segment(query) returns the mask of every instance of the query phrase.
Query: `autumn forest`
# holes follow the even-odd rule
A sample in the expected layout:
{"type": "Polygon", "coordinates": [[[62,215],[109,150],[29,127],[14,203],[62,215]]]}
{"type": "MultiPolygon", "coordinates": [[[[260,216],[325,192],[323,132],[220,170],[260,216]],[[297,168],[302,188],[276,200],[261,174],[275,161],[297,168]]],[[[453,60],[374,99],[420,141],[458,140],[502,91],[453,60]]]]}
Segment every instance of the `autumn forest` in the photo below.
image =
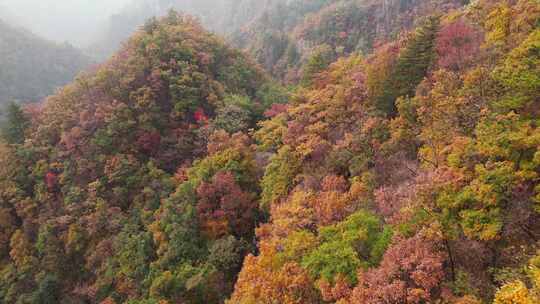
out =
{"type": "MultiPolygon", "coordinates": [[[[131,29],[108,28],[91,50],[103,50],[95,58],[64,45],[64,54],[50,49],[40,63],[60,54],[70,72],[51,61],[57,78],[44,69],[34,72],[25,52],[11,65],[15,47],[6,53],[0,37],[0,94],[5,105],[0,144],[0,303],[27,304],[536,304],[540,302],[540,6],[539,0],[211,0],[162,0],[155,16],[146,16],[147,9],[126,11],[115,20],[145,20],[131,29]],[[10,83],[27,84],[21,65],[37,79],[32,89],[10,83]],[[8,102],[7,98],[49,95],[30,103],[8,102]],[[60,77],[72,79],[66,86],[55,80],[60,77]],[[75,65],[81,73],[72,77],[75,65]]],[[[33,50],[39,53],[52,45],[36,41],[33,50]]],[[[12,38],[31,35],[19,31],[11,33],[12,38]]]]}

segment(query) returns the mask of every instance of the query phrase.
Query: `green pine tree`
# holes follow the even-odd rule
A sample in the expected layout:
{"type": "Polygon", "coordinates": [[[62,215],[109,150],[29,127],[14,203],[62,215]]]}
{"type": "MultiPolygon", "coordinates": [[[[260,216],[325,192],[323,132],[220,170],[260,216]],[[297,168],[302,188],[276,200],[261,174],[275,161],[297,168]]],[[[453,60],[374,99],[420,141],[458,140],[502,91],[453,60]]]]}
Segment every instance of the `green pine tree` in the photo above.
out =
{"type": "Polygon", "coordinates": [[[25,131],[29,125],[29,120],[22,109],[20,105],[14,102],[12,102],[7,105],[6,110],[6,120],[1,130],[1,134],[5,141],[11,144],[19,144],[24,142],[25,135],[25,131]]]}
{"type": "Polygon", "coordinates": [[[384,94],[377,99],[378,109],[391,116],[396,115],[396,101],[399,96],[414,96],[416,88],[426,75],[435,57],[435,42],[440,23],[439,17],[433,16],[427,19],[416,31],[414,35],[408,42],[406,46],[401,52],[394,71],[386,82],[386,89],[384,94]]]}

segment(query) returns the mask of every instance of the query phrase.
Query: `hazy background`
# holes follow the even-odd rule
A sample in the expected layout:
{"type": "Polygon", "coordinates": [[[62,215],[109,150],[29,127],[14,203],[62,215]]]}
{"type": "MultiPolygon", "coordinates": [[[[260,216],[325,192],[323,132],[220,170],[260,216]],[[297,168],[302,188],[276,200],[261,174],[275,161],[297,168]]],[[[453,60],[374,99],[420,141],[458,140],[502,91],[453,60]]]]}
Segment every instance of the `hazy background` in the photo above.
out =
{"type": "Polygon", "coordinates": [[[288,1],[291,0],[0,0],[0,68],[0,104],[14,100],[22,102],[38,101],[54,92],[54,90],[70,82],[80,72],[91,66],[105,61],[121,47],[123,43],[150,17],[166,15],[170,8],[198,17],[207,28],[223,35],[231,34],[260,14],[269,3],[288,1]]]}
{"type": "Polygon", "coordinates": [[[23,26],[35,33],[47,39],[59,42],[69,42],[76,46],[84,47],[89,43],[93,41],[98,32],[111,15],[121,11],[127,4],[131,0],[0,0],[0,18],[8,18],[10,23],[15,23],[20,26],[23,26]]]}

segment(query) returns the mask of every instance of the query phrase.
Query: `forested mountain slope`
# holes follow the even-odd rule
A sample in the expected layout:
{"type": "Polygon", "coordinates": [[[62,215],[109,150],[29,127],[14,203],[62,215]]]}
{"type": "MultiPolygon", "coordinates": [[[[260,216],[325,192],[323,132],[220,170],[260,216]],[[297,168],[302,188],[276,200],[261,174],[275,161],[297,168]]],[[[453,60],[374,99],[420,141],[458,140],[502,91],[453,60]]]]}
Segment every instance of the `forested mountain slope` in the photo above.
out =
{"type": "Polygon", "coordinates": [[[540,196],[540,132],[538,128],[540,109],[540,3],[524,0],[511,2],[482,0],[448,15],[429,17],[413,32],[396,41],[381,45],[368,58],[357,55],[339,59],[326,70],[311,76],[305,86],[297,91],[288,108],[276,113],[272,119],[260,123],[261,128],[255,134],[259,150],[273,154],[261,182],[261,207],[270,212],[270,221],[257,228],[259,254],[246,257],[232,298],[226,303],[349,303],[353,304],[414,303],[540,303],[540,196]]]}
{"type": "MultiPolygon", "coordinates": [[[[346,304],[535,304],[540,302],[540,4],[535,0],[498,1],[480,0],[467,4],[442,1],[398,1],[389,0],[370,3],[395,19],[375,18],[370,28],[379,39],[363,54],[324,34],[343,30],[333,22],[316,23],[323,34],[300,44],[323,45],[330,53],[303,55],[286,67],[299,71],[287,90],[272,82],[256,62],[207,31],[193,18],[173,12],[161,19],[148,21],[106,64],[74,81],[37,107],[11,107],[0,148],[0,301],[7,303],[109,303],[346,304]]],[[[286,2],[299,4],[298,11],[320,14],[328,7],[326,2],[286,2]]],[[[285,28],[292,29],[311,19],[295,16],[285,28]]],[[[346,14],[363,14],[364,10],[348,7],[346,14]]],[[[287,33],[287,39],[297,39],[296,30],[287,33]]]]}
{"type": "Polygon", "coordinates": [[[12,116],[8,144],[2,144],[0,188],[0,246],[1,260],[0,299],[5,303],[91,303],[144,299],[168,299],[173,303],[185,302],[214,303],[222,301],[230,293],[244,254],[253,251],[253,230],[260,217],[257,206],[257,177],[260,173],[248,137],[240,134],[231,137],[222,131],[214,134],[214,130],[245,131],[263,114],[265,96],[272,92],[262,71],[238,51],[229,48],[218,38],[204,31],[196,21],[172,12],[161,21],[151,21],[131,38],[123,49],[95,72],[82,76],[45,101],[40,108],[32,107],[25,115],[12,116]]]}
{"type": "Polygon", "coordinates": [[[323,56],[329,62],[356,51],[370,53],[374,46],[385,41],[395,39],[400,32],[411,29],[416,21],[429,14],[444,13],[467,4],[467,0],[443,0],[439,1],[395,0],[341,0],[337,1],[323,0],[197,0],[135,0],[120,13],[111,17],[100,38],[92,48],[97,53],[107,56],[113,53],[130,34],[147,19],[153,16],[163,16],[171,8],[197,16],[208,29],[226,36],[228,40],[236,46],[248,51],[269,71],[276,77],[289,83],[297,81],[301,76],[301,66],[315,55],[323,56]]]}
{"type": "Polygon", "coordinates": [[[36,101],[54,92],[54,90],[66,84],[73,79],[75,75],[90,65],[92,61],[78,50],[69,45],[59,45],[44,40],[23,29],[13,27],[0,20],[0,103],[4,104],[13,100],[25,101],[36,101]]]}
{"type": "Polygon", "coordinates": [[[263,12],[261,16],[232,34],[231,40],[240,47],[246,49],[268,70],[275,76],[290,83],[298,81],[302,74],[301,66],[314,56],[322,58],[318,61],[329,63],[340,57],[356,52],[368,54],[379,44],[395,39],[401,32],[410,30],[419,19],[431,14],[441,14],[459,8],[469,2],[462,0],[419,1],[415,0],[342,0],[338,1],[320,0],[293,0],[276,3],[263,12]]]}

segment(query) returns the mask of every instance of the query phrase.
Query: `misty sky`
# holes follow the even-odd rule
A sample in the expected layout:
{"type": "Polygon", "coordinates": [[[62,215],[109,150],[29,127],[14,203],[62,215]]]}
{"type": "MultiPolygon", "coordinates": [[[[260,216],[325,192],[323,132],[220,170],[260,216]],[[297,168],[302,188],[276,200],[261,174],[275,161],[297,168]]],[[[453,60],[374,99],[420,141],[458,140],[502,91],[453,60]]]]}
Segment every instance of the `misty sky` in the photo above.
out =
{"type": "Polygon", "coordinates": [[[83,46],[88,42],[107,19],[111,15],[117,12],[131,0],[0,0],[0,7],[7,8],[8,14],[18,22],[20,26],[23,26],[40,35],[50,40],[54,40],[60,42],[67,41],[79,46],[83,46]]]}

